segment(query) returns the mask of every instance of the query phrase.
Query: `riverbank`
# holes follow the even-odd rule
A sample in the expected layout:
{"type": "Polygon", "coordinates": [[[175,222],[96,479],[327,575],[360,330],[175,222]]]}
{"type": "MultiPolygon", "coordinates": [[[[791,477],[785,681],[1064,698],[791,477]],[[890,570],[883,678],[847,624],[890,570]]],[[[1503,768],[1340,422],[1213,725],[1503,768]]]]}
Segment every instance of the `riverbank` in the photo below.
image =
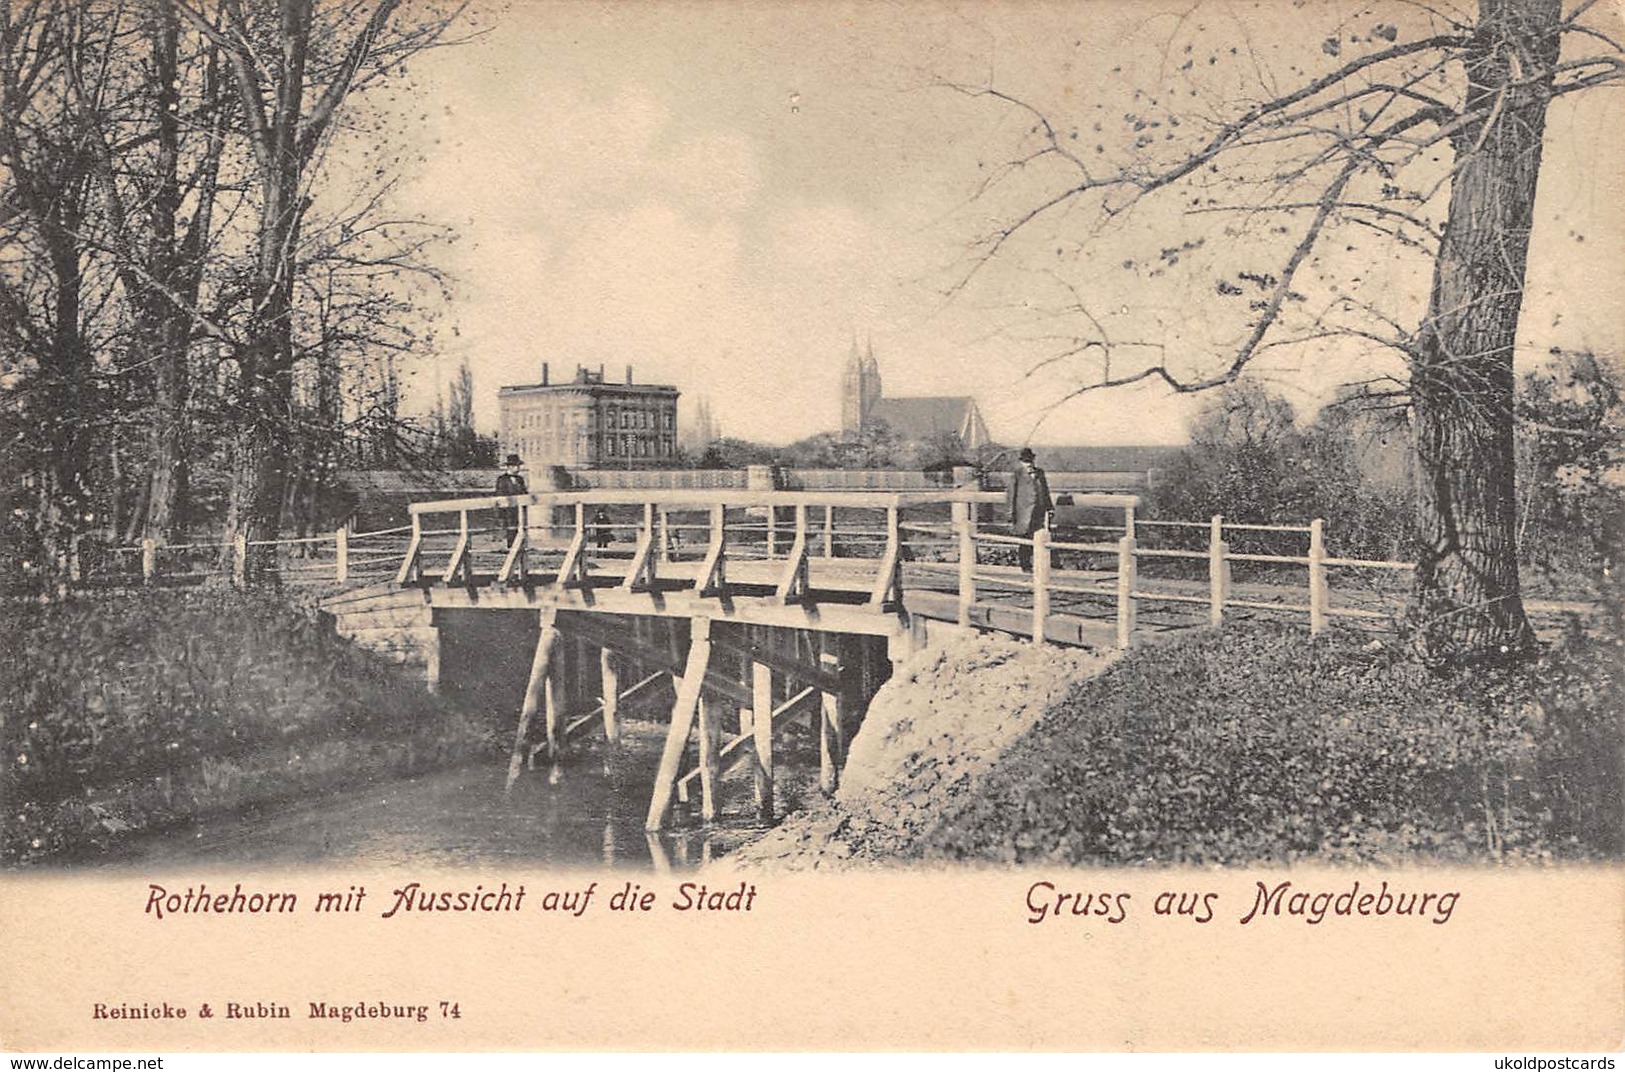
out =
{"type": "Polygon", "coordinates": [[[932,645],[910,659],[876,694],[851,745],[836,795],[786,817],[779,825],[727,857],[729,865],[794,870],[873,866],[918,855],[923,840],[959,799],[976,796],[1008,746],[1033,731],[1043,716],[1063,701],[1077,683],[1100,673],[1115,660],[1115,655],[1058,647],[1039,647],[994,635],[974,635],[932,645]]]}
{"type": "Polygon", "coordinates": [[[333,789],[435,770],[495,754],[500,730],[333,633],[314,616],[272,595],[222,589],[85,596],[54,604],[13,603],[0,607],[0,632],[10,643],[0,658],[1,747],[0,792],[7,809],[0,859],[9,864],[86,861],[143,832],[247,811],[333,789]]]}
{"type": "Polygon", "coordinates": [[[1625,854],[1625,726],[1625,666],[1617,637],[1570,637],[1527,665],[1436,674],[1396,645],[1338,633],[1313,639],[1297,629],[1243,626],[1179,636],[1107,663],[1103,658],[975,637],[927,654],[878,695],[852,749],[842,790],[734,854],[740,866],[793,870],[935,863],[1127,865],[1290,863],[1542,862],[1616,859],[1625,854]]]}

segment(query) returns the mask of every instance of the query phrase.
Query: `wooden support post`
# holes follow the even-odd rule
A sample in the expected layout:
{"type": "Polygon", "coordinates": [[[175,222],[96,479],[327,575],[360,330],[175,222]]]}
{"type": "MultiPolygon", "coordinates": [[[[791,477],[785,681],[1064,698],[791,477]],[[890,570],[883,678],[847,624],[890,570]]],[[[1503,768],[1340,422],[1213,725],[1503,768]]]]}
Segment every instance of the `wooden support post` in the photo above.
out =
{"type": "Polygon", "coordinates": [[[459,513],[459,523],[457,543],[442,579],[444,584],[451,585],[460,580],[468,587],[473,587],[471,538],[469,528],[468,509],[461,509],[459,513]]]}
{"type": "Polygon", "coordinates": [[[603,722],[606,740],[613,745],[620,741],[619,707],[620,691],[620,676],[616,657],[609,648],[599,648],[599,655],[603,722]]]}
{"type": "Polygon", "coordinates": [[[405,556],[395,579],[397,585],[405,585],[416,581],[421,575],[420,563],[422,540],[422,530],[421,515],[414,512],[411,516],[411,536],[405,556]]]}
{"type": "Polygon", "coordinates": [[[585,508],[583,503],[577,502],[574,507],[574,531],[555,580],[555,588],[577,588],[586,586],[590,571],[586,542],[585,508]]]}
{"type": "Polygon", "coordinates": [[[1226,557],[1229,548],[1223,540],[1223,515],[1213,515],[1210,525],[1209,560],[1210,600],[1210,625],[1216,628],[1221,627],[1227,595],[1228,579],[1226,557]]]}
{"type": "MultiPolygon", "coordinates": [[[[834,793],[838,787],[840,766],[844,744],[842,737],[845,699],[842,692],[825,689],[822,693],[819,724],[820,760],[820,788],[826,795],[834,793]]],[[[830,634],[821,634],[823,650],[820,656],[821,667],[827,672],[836,674],[840,673],[840,660],[835,646],[837,642],[830,634]]]]}
{"type": "Polygon", "coordinates": [[[806,506],[799,504],[794,507],[796,520],[794,543],[788,556],[786,568],[776,591],[776,597],[779,602],[786,604],[807,602],[810,596],[810,582],[806,506]]]}
{"type": "Polygon", "coordinates": [[[658,525],[658,543],[659,549],[658,558],[660,565],[668,565],[671,561],[671,535],[669,513],[669,509],[663,506],[659,508],[658,525]]]}
{"type": "Polygon", "coordinates": [[[645,504],[643,520],[633,558],[620,587],[624,590],[633,592],[650,591],[656,587],[658,554],[653,504],[645,504]]]}
{"type": "Polygon", "coordinates": [[[555,611],[550,607],[541,612],[539,634],[511,754],[506,784],[510,789],[519,776],[528,753],[528,738],[530,726],[539,707],[545,702],[550,674],[550,662],[558,634],[555,621],[555,611]]]}
{"type": "Polygon", "coordinates": [[[773,701],[773,680],[771,667],[754,661],[751,665],[753,706],[751,730],[754,742],[755,761],[753,781],[758,818],[762,821],[771,822],[774,814],[773,701]]]}
{"type": "Polygon", "coordinates": [[[696,590],[700,596],[708,598],[717,597],[726,598],[728,593],[726,573],[725,506],[715,503],[710,510],[709,545],[696,582],[696,590]]]}
{"type": "Polygon", "coordinates": [[[901,537],[898,508],[894,504],[887,509],[887,542],[881,559],[879,571],[869,599],[869,606],[874,609],[891,609],[902,602],[901,537]]]}
{"type": "Polygon", "coordinates": [[[1136,537],[1135,520],[1135,503],[1131,501],[1125,504],[1124,509],[1124,535],[1131,537],[1136,537]]]}
{"type": "Polygon", "coordinates": [[[777,526],[776,507],[770,502],[765,508],[766,532],[766,558],[771,559],[777,557],[777,526]]]}
{"type": "Polygon", "coordinates": [[[496,579],[497,587],[508,588],[516,578],[522,585],[526,579],[525,555],[528,548],[530,517],[530,505],[519,505],[515,537],[507,549],[496,579]]]}
{"type": "Polygon", "coordinates": [[[1136,539],[1125,535],[1119,542],[1117,581],[1117,638],[1119,647],[1125,649],[1131,647],[1136,621],[1136,608],[1134,600],[1134,592],[1136,581],[1136,539]]]}
{"type": "Polygon", "coordinates": [[[1032,639],[1035,644],[1045,643],[1045,632],[1050,606],[1049,584],[1051,568],[1050,534],[1048,528],[1041,528],[1032,534],[1033,548],[1033,600],[1032,639]]]}
{"type": "Polygon", "coordinates": [[[976,582],[975,578],[976,556],[975,528],[976,520],[971,503],[955,502],[952,507],[955,527],[958,535],[958,607],[957,620],[959,625],[968,627],[971,623],[971,612],[976,600],[976,582]]]}
{"type": "Polygon", "coordinates": [[[151,537],[144,537],[141,542],[141,563],[143,583],[149,585],[154,583],[156,572],[156,540],[151,537]]]}
{"type": "Polygon", "coordinates": [[[233,540],[233,583],[240,588],[245,585],[247,576],[248,542],[245,534],[237,533],[233,540]]]}
{"type": "Polygon", "coordinates": [[[823,557],[827,559],[834,559],[834,539],[835,529],[833,505],[826,505],[824,509],[824,538],[823,557]]]}
{"type": "Polygon", "coordinates": [[[718,701],[710,699],[702,692],[698,702],[699,742],[699,764],[701,787],[701,815],[704,822],[713,822],[717,817],[719,809],[721,735],[722,727],[718,701]]]}
{"type": "Polygon", "coordinates": [[[335,547],[335,582],[340,585],[348,584],[349,568],[349,529],[347,525],[337,528],[334,533],[335,547]]]}
{"type": "MultiPolygon", "coordinates": [[[[544,680],[543,708],[544,718],[545,750],[550,761],[556,759],[560,751],[562,702],[559,694],[569,679],[561,673],[556,659],[544,680]]],[[[559,651],[556,655],[563,655],[568,660],[568,654],[559,651]]],[[[531,755],[534,760],[534,750],[531,755]]]]}
{"type": "Polygon", "coordinates": [[[692,730],[702,686],[708,666],[710,653],[710,619],[701,617],[692,620],[690,644],[683,676],[679,682],[670,725],[657,772],[650,806],[646,819],[646,830],[658,830],[664,827],[669,817],[683,753],[692,730]]]}
{"type": "Polygon", "coordinates": [[[1323,529],[1324,519],[1317,518],[1311,521],[1309,547],[1309,589],[1311,635],[1319,635],[1326,626],[1328,595],[1323,529]]]}

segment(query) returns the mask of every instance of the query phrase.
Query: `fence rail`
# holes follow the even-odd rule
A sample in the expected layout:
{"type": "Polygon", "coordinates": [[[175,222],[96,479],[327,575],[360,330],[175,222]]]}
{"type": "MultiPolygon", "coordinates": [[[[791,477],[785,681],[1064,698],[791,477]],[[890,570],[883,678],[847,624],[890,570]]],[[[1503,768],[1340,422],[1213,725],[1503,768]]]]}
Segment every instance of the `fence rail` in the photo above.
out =
{"type": "Polygon", "coordinates": [[[728,560],[779,563],[775,591],[786,601],[808,597],[813,562],[871,571],[863,584],[874,607],[902,606],[906,571],[915,588],[953,594],[960,624],[988,620],[978,609],[994,603],[1031,609],[1031,635],[1042,642],[1058,599],[1068,611],[1083,601],[1088,616],[1112,615],[1119,646],[1131,644],[1144,609],[1205,606],[1207,623],[1218,627],[1235,609],[1307,616],[1311,633],[1321,633],[1332,618],[1381,619],[1387,610],[1333,603],[1328,571],[1413,569],[1412,563],[1328,555],[1323,520],[1294,525],[1135,519],[1136,496],[1076,494],[1071,504],[1089,510],[1122,510],[1122,525],[1081,524],[1021,534],[982,527],[1005,495],[957,488],[857,492],[679,488],[607,489],[477,497],[411,504],[410,525],[365,532],[348,530],[282,539],[99,547],[94,566],[75,565],[75,581],[153,585],[227,573],[242,584],[251,547],[279,552],[279,572],[289,584],[530,584],[544,573],[560,586],[580,585],[607,561],[625,566],[615,582],[631,590],[648,590],[677,571],[703,595],[726,590],[728,560]],[[1237,534],[1263,534],[1299,542],[1284,554],[1232,548],[1237,534]],[[1237,563],[1262,569],[1265,579],[1237,584],[1231,569],[1237,563]],[[1069,538],[1121,531],[1115,540],[1069,538]],[[1188,536],[1205,531],[1207,540],[1197,547],[1188,536]]]}
{"type": "Polygon", "coordinates": [[[249,548],[271,548],[283,554],[278,572],[305,583],[327,582],[336,585],[348,584],[354,574],[377,575],[379,564],[398,565],[404,546],[403,536],[411,530],[409,526],[357,533],[343,527],[328,533],[269,540],[191,541],[167,545],[149,537],[134,545],[86,547],[82,542],[74,548],[69,565],[70,578],[77,584],[144,585],[196,581],[228,573],[239,586],[245,582],[249,548]]]}

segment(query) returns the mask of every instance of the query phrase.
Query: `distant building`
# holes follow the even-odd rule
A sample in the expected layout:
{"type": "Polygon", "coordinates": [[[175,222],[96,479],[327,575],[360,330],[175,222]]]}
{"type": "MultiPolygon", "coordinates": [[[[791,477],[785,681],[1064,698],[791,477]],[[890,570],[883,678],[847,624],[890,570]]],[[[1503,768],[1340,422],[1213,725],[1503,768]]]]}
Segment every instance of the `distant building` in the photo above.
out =
{"type": "Polygon", "coordinates": [[[902,443],[922,443],[950,434],[956,436],[965,452],[975,452],[990,442],[987,429],[974,398],[967,396],[933,396],[885,397],[881,376],[871,343],[861,355],[854,339],[843,380],[842,397],[842,431],[848,435],[859,435],[883,424],[902,443]]]}
{"type": "Polygon", "coordinates": [[[551,465],[574,469],[609,468],[670,468],[675,462],[677,446],[677,388],[668,385],[634,384],[632,365],[626,367],[625,384],[606,382],[602,365],[596,372],[578,365],[570,382],[550,383],[548,366],[544,362],[541,384],[501,386],[499,396],[501,454],[518,453],[530,469],[551,465]]]}
{"type": "Polygon", "coordinates": [[[705,448],[722,436],[720,425],[714,415],[708,398],[702,396],[696,400],[691,425],[683,430],[679,437],[679,445],[696,455],[704,452],[705,448]]]}

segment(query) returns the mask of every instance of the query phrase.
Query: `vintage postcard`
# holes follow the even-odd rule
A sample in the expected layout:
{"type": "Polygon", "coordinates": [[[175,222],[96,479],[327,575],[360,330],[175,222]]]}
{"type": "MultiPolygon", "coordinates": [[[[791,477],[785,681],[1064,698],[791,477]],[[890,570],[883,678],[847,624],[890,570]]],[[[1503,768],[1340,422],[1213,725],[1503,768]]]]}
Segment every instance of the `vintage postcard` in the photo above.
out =
{"type": "Polygon", "coordinates": [[[1619,550],[1625,535],[1625,50],[1620,6],[1585,0],[891,3],[370,0],[39,0],[0,7],[0,940],[0,1047],[12,1052],[774,1050],[1617,1052],[1625,1032],[1625,678],[1619,550]]]}

